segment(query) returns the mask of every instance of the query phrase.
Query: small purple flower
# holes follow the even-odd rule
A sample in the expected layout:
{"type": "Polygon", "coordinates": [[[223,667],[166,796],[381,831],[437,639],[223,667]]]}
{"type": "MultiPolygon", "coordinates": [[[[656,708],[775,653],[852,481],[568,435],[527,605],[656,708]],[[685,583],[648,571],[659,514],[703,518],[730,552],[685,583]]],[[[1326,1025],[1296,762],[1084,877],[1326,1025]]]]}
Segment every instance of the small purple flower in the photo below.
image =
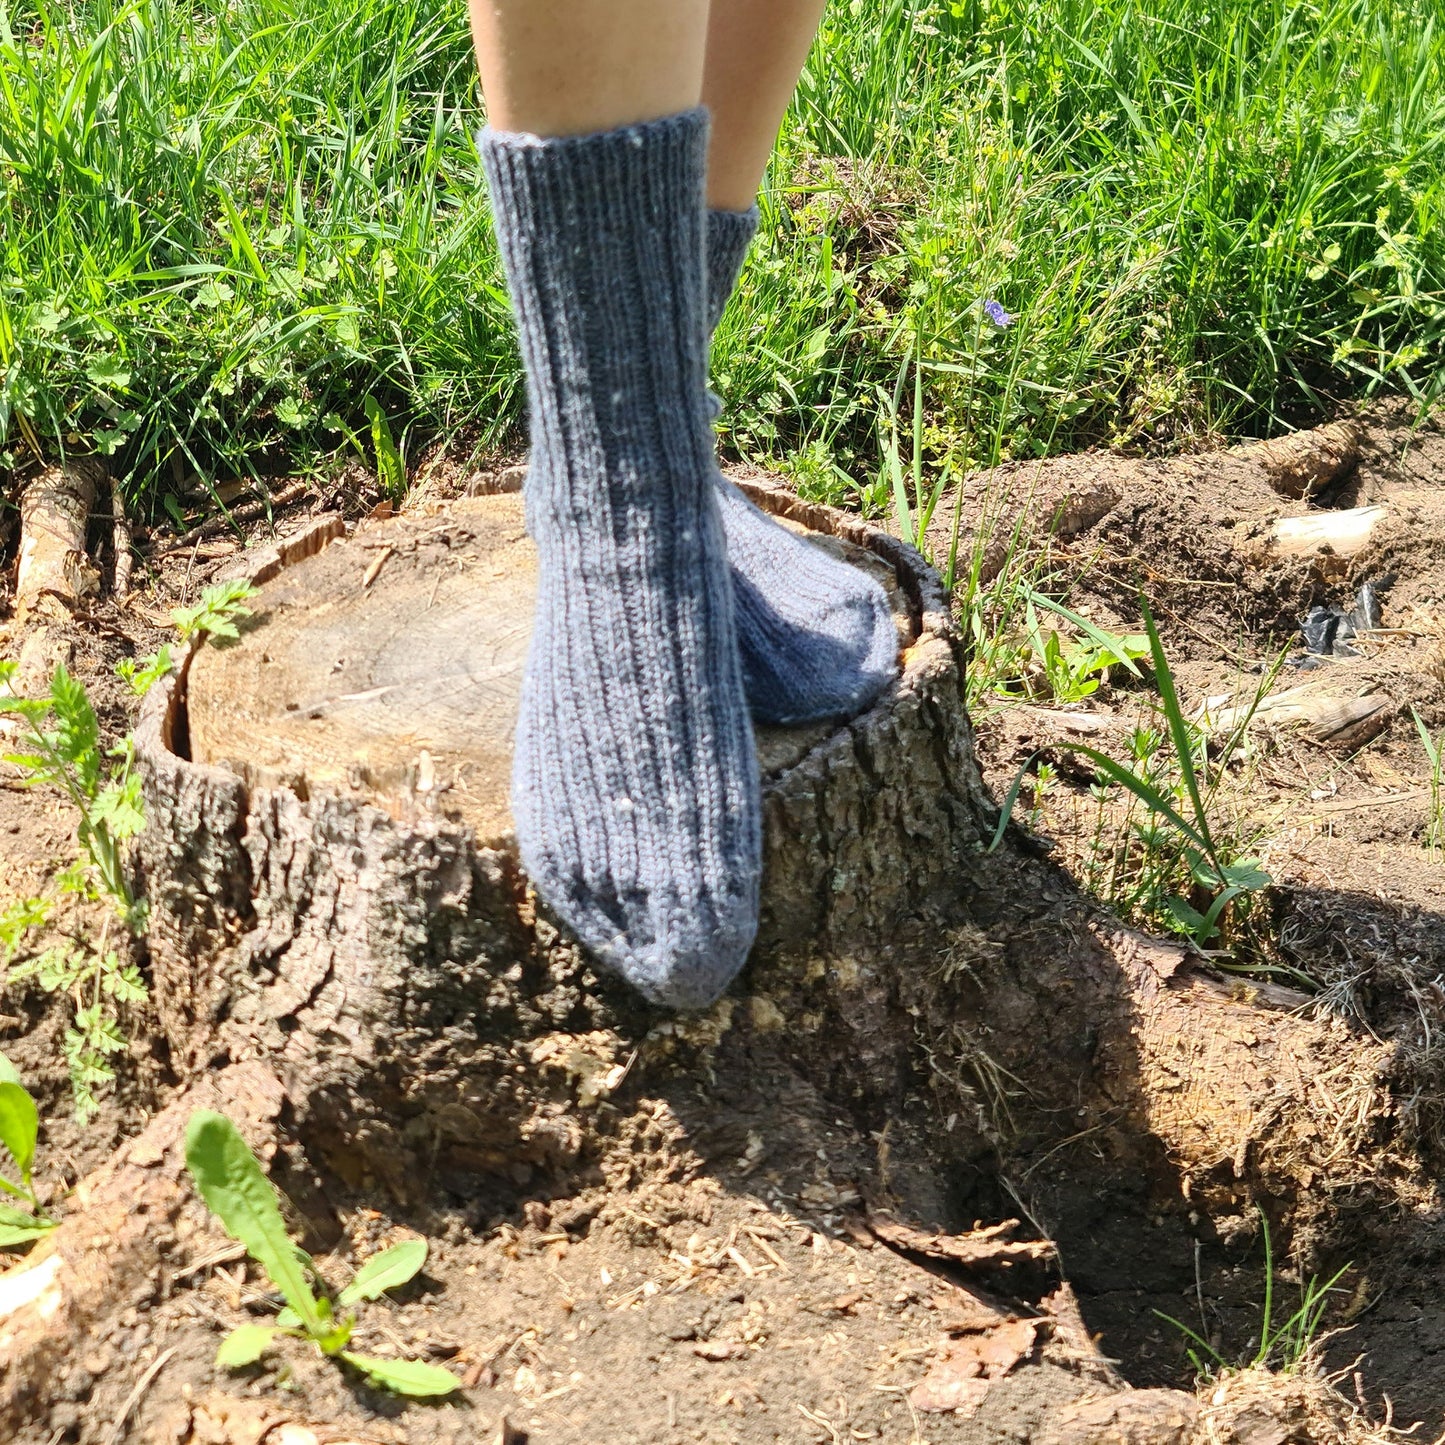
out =
{"type": "Polygon", "coordinates": [[[1010,326],[1014,319],[1002,306],[997,300],[990,298],[983,301],[983,309],[985,313],[995,326],[1004,329],[1010,326]]]}

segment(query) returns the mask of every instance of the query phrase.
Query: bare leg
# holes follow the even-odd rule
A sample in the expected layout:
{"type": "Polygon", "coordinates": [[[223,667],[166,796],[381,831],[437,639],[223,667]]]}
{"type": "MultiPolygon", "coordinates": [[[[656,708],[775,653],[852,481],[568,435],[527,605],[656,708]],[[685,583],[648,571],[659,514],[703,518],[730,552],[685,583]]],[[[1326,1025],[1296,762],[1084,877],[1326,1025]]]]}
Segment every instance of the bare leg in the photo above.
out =
{"type": "Polygon", "coordinates": [[[783,117],[822,16],[825,0],[712,0],[701,95],[712,116],[707,203],[717,210],[744,211],[752,206],[783,117]]]}
{"type": "Polygon", "coordinates": [[[678,113],[699,103],[707,32],[708,0],[470,0],[470,17],[489,123],[494,129],[555,137],[589,134],[678,113]]]}

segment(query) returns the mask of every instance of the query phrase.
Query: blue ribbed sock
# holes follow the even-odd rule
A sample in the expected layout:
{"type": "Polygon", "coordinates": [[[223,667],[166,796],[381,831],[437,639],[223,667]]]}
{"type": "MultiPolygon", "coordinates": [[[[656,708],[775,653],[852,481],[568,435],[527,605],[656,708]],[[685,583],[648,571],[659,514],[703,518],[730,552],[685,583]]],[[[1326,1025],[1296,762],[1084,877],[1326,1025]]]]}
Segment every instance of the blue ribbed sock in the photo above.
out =
{"type": "MultiPolygon", "coordinates": [[[[718,471],[715,475],[734,588],[738,636],[749,703],[759,720],[783,725],[850,716],[870,704],[896,673],[899,640],[884,590],[866,574],[826,554],[776,522],[752,503],[718,471]]],[[[709,210],[707,220],[708,334],[717,326],[735,284],[759,220],[756,207],[744,212],[709,210]]]]}
{"type": "Polygon", "coordinates": [[[527,523],[539,555],[538,603],[517,731],[512,800],[522,860],[538,891],[595,954],[656,1002],[685,1007],[709,1003],[741,968],[756,931],[761,844],[759,780],[738,653],[705,395],[704,180],[707,116],[700,110],[591,136],[550,140],[484,130],[480,142],[527,375],[532,451],[526,494],[527,523]]]}

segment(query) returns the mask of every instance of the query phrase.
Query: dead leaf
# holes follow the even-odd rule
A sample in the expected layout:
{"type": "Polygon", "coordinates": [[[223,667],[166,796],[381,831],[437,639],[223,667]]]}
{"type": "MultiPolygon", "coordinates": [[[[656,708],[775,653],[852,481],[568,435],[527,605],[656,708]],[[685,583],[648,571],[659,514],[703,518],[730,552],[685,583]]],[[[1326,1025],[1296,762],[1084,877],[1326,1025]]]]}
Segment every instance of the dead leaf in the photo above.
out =
{"type": "Polygon", "coordinates": [[[1032,1353],[1039,1325],[1038,1320],[1010,1319],[991,1328],[942,1338],[939,1356],[909,1397],[914,1410],[934,1413],[955,1412],[962,1418],[970,1418],[987,1395],[991,1382],[1008,1374],[1020,1360],[1032,1353]]]}
{"type": "Polygon", "coordinates": [[[1089,1398],[1066,1405],[1047,1418],[1038,1437],[1039,1445],[1183,1445],[1194,1439],[1199,1407],[1194,1397],[1178,1390],[1151,1388],[1089,1398]]]}

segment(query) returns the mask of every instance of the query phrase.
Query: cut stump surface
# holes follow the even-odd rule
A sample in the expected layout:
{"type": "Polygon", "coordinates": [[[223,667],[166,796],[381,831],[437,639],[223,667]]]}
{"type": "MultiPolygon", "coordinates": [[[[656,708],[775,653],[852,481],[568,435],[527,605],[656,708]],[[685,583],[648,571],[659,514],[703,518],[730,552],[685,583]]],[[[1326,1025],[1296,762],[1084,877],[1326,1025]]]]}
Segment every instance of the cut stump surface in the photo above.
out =
{"type": "MultiPolygon", "coordinates": [[[[480,842],[495,847],[512,826],[507,797],[513,738],[534,607],[537,571],[534,549],[525,532],[521,496],[502,494],[463,501],[440,513],[389,520],[285,569],[266,589],[256,621],[237,646],[201,651],[189,673],[188,698],[191,760],[226,768],[252,785],[308,791],[326,787],[405,819],[430,810],[471,827],[480,842]]],[[[894,569],[864,546],[814,532],[812,540],[874,575],[892,594],[903,648],[914,642],[919,630],[894,569]]],[[[759,741],[764,773],[782,772],[832,729],[763,729],[759,741]]]]}

